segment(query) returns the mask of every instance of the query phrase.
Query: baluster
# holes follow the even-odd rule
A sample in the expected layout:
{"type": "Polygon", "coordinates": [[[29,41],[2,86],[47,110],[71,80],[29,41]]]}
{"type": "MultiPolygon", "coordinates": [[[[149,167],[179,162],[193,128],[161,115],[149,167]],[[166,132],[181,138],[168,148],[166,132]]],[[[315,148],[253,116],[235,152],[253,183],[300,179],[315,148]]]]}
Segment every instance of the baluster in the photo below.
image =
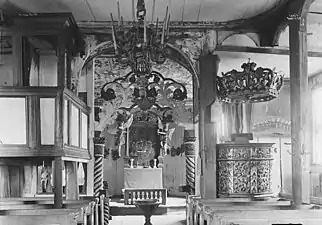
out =
{"type": "MultiPolygon", "coordinates": [[[[137,200],[137,193],[134,191],[132,193],[134,202],[136,200],[137,200]]],[[[135,203],[133,202],[132,202],[133,205],[135,203]]]]}
{"type": "Polygon", "coordinates": [[[99,225],[99,198],[96,198],[95,203],[95,225],[99,225]]]}
{"type": "Polygon", "coordinates": [[[86,225],[87,225],[87,207],[89,206],[85,206],[83,209],[83,224],[86,225]]]}
{"type": "Polygon", "coordinates": [[[94,217],[95,209],[95,205],[96,205],[94,201],[91,202],[91,206],[90,209],[91,207],[90,221],[90,225],[94,225],[94,221],[95,221],[94,217]]]}
{"type": "Polygon", "coordinates": [[[100,224],[103,225],[104,225],[104,195],[101,195],[100,198],[100,224]]]}
{"type": "Polygon", "coordinates": [[[134,193],[133,192],[129,192],[130,200],[129,204],[134,204],[134,193]]]}
{"type": "Polygon", "coordinates": [[[156,199],[159,200],[160,196],[160,192],[158,191],[156,191],[156,199]]]}

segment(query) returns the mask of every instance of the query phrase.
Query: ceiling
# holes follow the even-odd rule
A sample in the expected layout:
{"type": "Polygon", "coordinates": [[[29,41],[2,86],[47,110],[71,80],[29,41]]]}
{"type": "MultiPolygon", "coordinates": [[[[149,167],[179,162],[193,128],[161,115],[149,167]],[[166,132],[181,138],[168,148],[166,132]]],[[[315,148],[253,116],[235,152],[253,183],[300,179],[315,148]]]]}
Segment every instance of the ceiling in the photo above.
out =
{"type": "MultiPolygon", "coordinates": [[[[199,18],[200,21],[226,21],[247,18],[263,13],[286,1],[284,0],[202,0],[155,0],[155,18],[164,19],[165,11],[167,4],[169,7],[169,11],[171,15],[171,20],[181,21],[182,19],[186,21],[195,21],[199,18]]],[[[112,13],[116,19],[117,11],[117,0],[0,0],[1,8],[9,10],[14,9],[20,9],[24,11],[36,13],[51,12],[72,12],[77,21],[106,21],[110,20],[110,13],[112,13]]],[[[120,10],[124,20],[132,20],[132,0],[120,0],[120,10]]],[[[153,0],[145,0],[147,11],[147,20],[151,19],[153,4],[153,0]]],[[[136,0],[135,1],[135,8],[136,6],[136,0]]]]}
{"type": "MultiPolygon", "coordinates": [[[[164,19],[165,9],[168,4],[171,16],[171,20],[181,21],[182,19],[186,21],[228,21],[249,18],[265,12],[285,2],[285,0],[155,0],[156,18],[164,19]]],[[[8,12],[24,11],[36,13],[45,12],[72,12],[77,21],[106,21],[110,20],[110,12],[117,19],[117,0],[16,0],[0,0],[0,8],[8,12]]],[[[236,53],[218,52],[221,58],[220,72],[227,72],[232,69],[237,69],[250,58],[258,64],[258,66],[273,68],[274,67],[284,72],[286,77],[289,77],[289,57],[281,55],[272,55],[245,53],[236,53]]],[[[315,0],[311,6],[308,21],[308,48],[312,51],[322,51],[322,31],[321,27],[322,19],[322,0],[315,0]]],[[[227,39],[223,44],[256,47],[254,43],[249,38],[244,35],[236,35],[227,39]]],[[[132,0],[120,0],[120,10],[124,20],[132,20],[132,0]]],[[[322,58],[309,58],[308,67],[310,76],[322,72],[322,58]]],[[[288,28],[281,35],[279,42],[279,47],[288,47],[288,28]]],[[[147,11],[147,20],[151,19],[153,0],[145,0],[147,11]]],[[[135,0],[135,8],[137,1],[135,0]]]]}

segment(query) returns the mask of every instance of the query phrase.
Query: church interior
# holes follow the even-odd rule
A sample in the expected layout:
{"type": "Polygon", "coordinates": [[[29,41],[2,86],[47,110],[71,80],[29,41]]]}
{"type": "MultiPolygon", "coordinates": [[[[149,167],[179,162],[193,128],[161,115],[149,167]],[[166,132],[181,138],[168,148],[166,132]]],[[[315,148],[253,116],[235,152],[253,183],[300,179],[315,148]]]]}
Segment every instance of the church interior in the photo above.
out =
{"type": "Polygon", "coordinates": [[[322,0],[80,0],[0,0],[0,225],[117,225],[116,221],[131,215],[139,216],[145,225],[169,224],[155,221],[156,216],[164,218],[174,212],[183,214],[182,225],[264,225],[285,224],[322,225],[322,107],[318,101],[322,96],[322,0]]]}

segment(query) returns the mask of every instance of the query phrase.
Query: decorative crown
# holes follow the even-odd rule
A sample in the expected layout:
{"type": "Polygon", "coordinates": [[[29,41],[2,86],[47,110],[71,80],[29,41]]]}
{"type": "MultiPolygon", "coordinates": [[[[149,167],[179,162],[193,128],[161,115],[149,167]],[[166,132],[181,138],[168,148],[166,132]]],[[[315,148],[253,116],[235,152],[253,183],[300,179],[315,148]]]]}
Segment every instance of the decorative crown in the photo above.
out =
{"type": "Polygon", "coordinates": [[[250,61],[247,63],[243,63],[241,67],[243,71],[232,70],[226,73],[222,73],[222,76],[217,76],[217,93],[221,101],[232,103],[248,103],[265,102],[277,98],[283,85],[283,81],[284,75],[276,72],[272,69],[259,67],[256,70],[256,63],[250,61]]]}

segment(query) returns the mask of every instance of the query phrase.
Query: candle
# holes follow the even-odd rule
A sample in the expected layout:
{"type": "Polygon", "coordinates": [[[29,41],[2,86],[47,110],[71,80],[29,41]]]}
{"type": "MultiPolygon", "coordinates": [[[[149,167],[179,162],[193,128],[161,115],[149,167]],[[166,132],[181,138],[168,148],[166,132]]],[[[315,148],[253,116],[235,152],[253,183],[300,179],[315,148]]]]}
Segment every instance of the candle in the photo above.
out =
{"type": "Polygon", "coordinates": [[[133,23],[135,20],[135,7],[134,0],[132,0],[132,17],[133,23]]]}
{"type": "Polygon", "coordinates": [[[168,16],[168,5],[166,9],[166,14],[164,19],[162,29],[161,44],[165,43],[164,42],[164,38],[166,25],[168,16]]]}
{"type": "Polygon", "coordinates": [[[170,14],[169,14],[167,22],[167,32],[166,36],[168,37],[169,36],[170,24],[170,14]]]}
{"type": "Polygon", "coordinates": [[[153,4],[152,13],[152,21],[151,21],[153,24],[155,13],[155,0],[153,0],[153,4]]]}
{"type": "Polygon", "coordinates": [[[147,31],[146,24],[146,20],[145,17],[143,22],[144,24],[144,43],[148,42],[147,41],[147,31]]]}
{"type": "Polygon", "coordinates": [[[115,53],[116,54],[118,54],[117,46],[115,34],[114,23],[112,14],[111,13],[112,27],[112,34],[113,42],[115,53]]]}
{"type": "Polygon", "coordinates": [[[118,23],[119,29],[121,24],[121,19],[120,6],[119,1],[117,1],[118,17],[118,23]]]}

